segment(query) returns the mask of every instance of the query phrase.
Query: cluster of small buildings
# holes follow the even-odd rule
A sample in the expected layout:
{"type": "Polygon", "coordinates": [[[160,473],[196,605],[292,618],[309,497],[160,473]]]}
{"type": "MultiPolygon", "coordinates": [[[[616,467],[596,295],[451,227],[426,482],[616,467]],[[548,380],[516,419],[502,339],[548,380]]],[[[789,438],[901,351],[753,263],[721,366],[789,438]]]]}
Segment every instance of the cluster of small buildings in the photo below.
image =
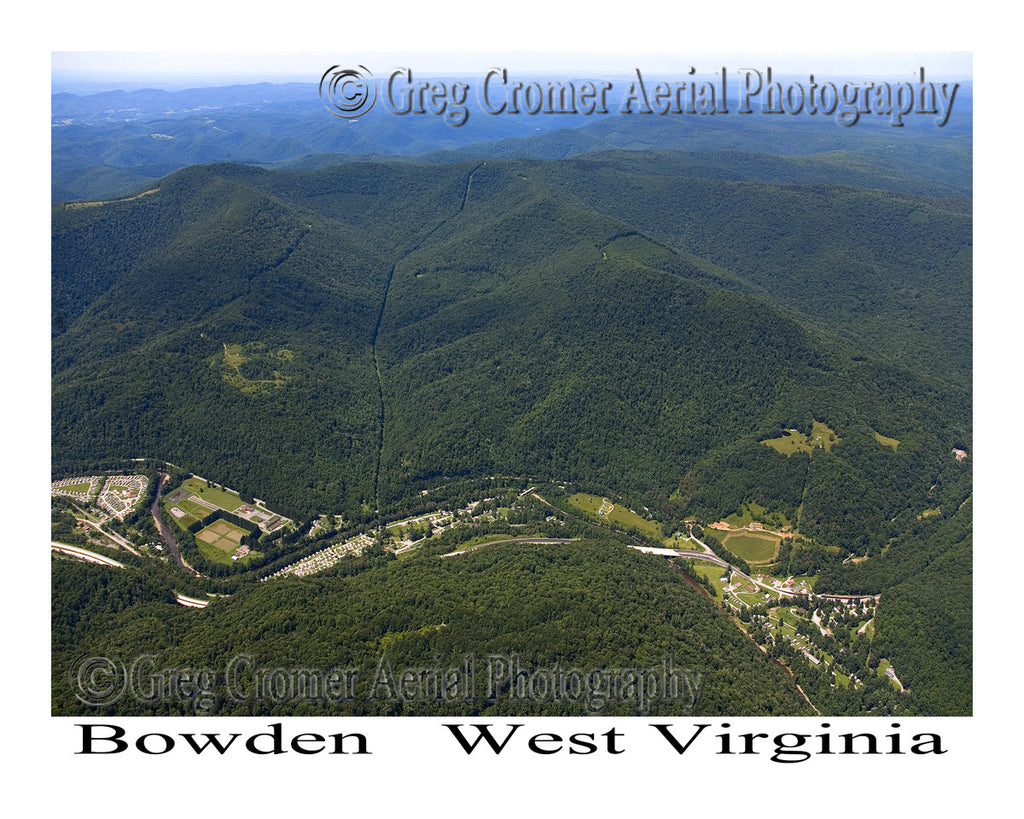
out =
{"type": "Polygon", "coordinates": [[[343,543],[334,544],[319,551],[264,578],[261,578],[261,582],[282,576],[291,575],[302,577],[317,573],[333,566],[346,556],[350,554],[358,554],[374,543],[371,535],[364,533],[351,538],[343,543]]]}
{"type": "Polygon", "coordinates": [[[146,490],[149,479],[142,475],[110,476],[106,481],[96,500],[96,505],[121,521],[134,508],[146,490]]]}
{"type": "Polygon", "coordinates": [[[103,476],[88,476],[62,479],[51,483],[51,496],[66,496],[83,503],[90,503],[92,498],[97,494],[103,482],[103,476]],[[84,491],[71,489],[74,487],[78,487],[88,483],[88,489],[84,491]]]}
{"type": "Polygon", "coordinates": [[[805,581],[802,581],[798,586],[791,577],[783,581],[769,577],[763,574],[759,574],[756,580],[760,583],[771,586],[783,595],[790,595],[795,596],[806,595],[810,596],[810,591],[805,581]]]}
{"type": "Polygon", "coordinates": [[[143,475],[126,475],[104,476],[100,475],[65,478],[51,483],[51,496],[66,496],[86,505],[94,503],[103,520],[107,515],[121,520],[132,511],[145,492],[148,485],[148,478],[143,475]],[[79,488],[87,484],[89,488],[83,491],[79,488]]]}
{"type": "MultiPolygon", "coordinates": [[[[255,524],[263,533],[272,533],[293,521],[269,510],[257,502],[257,504],[244,504],[233,510],[225,509],[238,517],[255,524]]],[[[215,508],[224,508],[212,506],[194,493],[190,499],[198,503],[215,508]]]]}
{"type": "MultiPolygon", "coordinates": [[[[386,528],[391,529],[414,526],[424,523],[428,523],[434,532],[441,532],[447,527],[454,525],[454,515],[447,511],[438,511],[388,524],[386,528]]],[[[411,547],[414,542],[409,537],[400,541],[400,547],[404,549],[411,547]]]]}
{"type": "Polygon", "coordinates": [[[268,510],[255,508],[250,505],[244,505],[235,510],[234,514],[255,524],[263,531],[267,533],[273,532],[281,528],[291,521],[283,516],[273,513],[268,510]]]}

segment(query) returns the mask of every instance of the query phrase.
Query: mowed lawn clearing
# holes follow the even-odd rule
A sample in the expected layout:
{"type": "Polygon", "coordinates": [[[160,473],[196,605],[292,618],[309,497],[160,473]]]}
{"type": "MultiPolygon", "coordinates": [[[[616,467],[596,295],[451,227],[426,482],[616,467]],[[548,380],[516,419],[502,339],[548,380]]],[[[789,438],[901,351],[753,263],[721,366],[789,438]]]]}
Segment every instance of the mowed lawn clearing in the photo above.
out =
{"type": "Polygon", "coordinates": [[[766,533],[745,532],[727,533],[721,539],[726,549],[749,564],[765,563],[773,561],[777,554],[780,540],[777,536],[766,533]]]}
{"type": "Polygon", "coordinates": [[[796,430],[786,430],[781,437],[764,440],[762,443],[771,447],[780,453],[788,456],[800,452],[812,453],[817,447],[828,451],[841,440],[832,429],[822,422],[813,420],[811,436],[807,437],[796,430]]]}
{"type": "Polygon", "coordinates": [[[624,528],[634,528],[653,539],[674,546],[670,538],[663,538],[660,524],[656,521],[648,520],[634,512],[618,504],[613,503],[608,499],[584,493],[577,493],[569,497],[569,502],[572,506],[612,525],[624,528]]]}
{"type": "Polygon", "coordinates": [[[85,494],[89,492],[91,486],[90,482],[79,483],[67,485],[61,488],[62,491],[70,493],[85,494]]]}
{"type": "Polygon", "coordinates": [[[193,477],[185,480],[182,486],[203,500],[229,512],[233,512],[245,504],[237,493],[211,486],[204,480],[193,477]]]}

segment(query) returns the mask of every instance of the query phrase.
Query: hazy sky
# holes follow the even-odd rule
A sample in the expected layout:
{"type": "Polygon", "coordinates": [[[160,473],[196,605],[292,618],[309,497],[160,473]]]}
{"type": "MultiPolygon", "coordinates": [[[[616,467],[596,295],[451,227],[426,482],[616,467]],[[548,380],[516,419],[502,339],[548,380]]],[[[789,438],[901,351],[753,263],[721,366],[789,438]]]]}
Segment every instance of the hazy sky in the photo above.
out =
{"type": "Polygon", "coordinates": [[[730,69],[771,67],[777,73],[842,77],[877,74],[898,80],[907,79],[922,65],[936,78],[966,77],[972,74],[972,58],[970,52],[808,52],[804,51],[722,52],[680,50],[676,52],[614,51],[513,52],[507,51],[414,51],[264,52],[123,52],[52,52],[51,64],[55,91],[63,84],[79,81],[123,82],[127,84],[195,85],[229,81],[248,82],[294,80],[316,81],[331,64],[364,65],[379,75],[399,66],[408,66],[419,72],[481,73],[494,66],[507,67],[519,73],[571,74],[576,72],[599,74],[627,73],[638,67],[646,73],[684,74],[692,65],[698,74],[710,74],[724,66],[730,69]]]}
{"type": "Polygon", "coordinates": [[[392,0],[364,5],[273,4],[244,12],[204,0],[178,0],[172,5],[140,5],[129,0],[97,0],[89,4],[67,4],[47,22],[53,87],[83,79],[181,87],[214,83],[295,80],[317,81],[329,65],[365,66],[378,76],[402,65],[421,73],[455,73],[472,76],[498,65],[520,73],[609,75],[640,69],[651,74],[711,73],[721,68],[769,67],[782,74],[849,76],[880,75],[898,82],[922,66],[949,79],[972,76],[973,32],[980,15],[951,15],[883,0],[861,0],[854,6],[795,0],[781,7],[758,0],[732,0],[726,5],[679,4],[653,0],[636,0],[599,8],[583,0],[518,0],[513,4],[498,4],[491,0],[438,0],[432,3],[392,0]]]}

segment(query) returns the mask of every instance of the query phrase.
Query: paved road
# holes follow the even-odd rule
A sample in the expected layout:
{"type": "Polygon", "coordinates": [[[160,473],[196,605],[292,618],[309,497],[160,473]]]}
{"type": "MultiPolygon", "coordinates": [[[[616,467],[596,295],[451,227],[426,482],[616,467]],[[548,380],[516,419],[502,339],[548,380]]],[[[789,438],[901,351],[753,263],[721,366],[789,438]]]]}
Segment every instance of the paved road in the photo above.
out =
{"type": "Polygon", "coordinates": [[[127,540],[116,533],[105,529],[100,524],[90,520],[85,520],[93,529],[110,539],[123,548],[136,556],[140,556],[139,552],[135,550],[127,540]]]}
{"type": "Polygon", "coordinates": [[[493,545],[512,543],[547,544],[565,544],[573,542],[576,539],[570,538],[535,538],[526,537],[522,538],[515,538],[485,542],[466,549],[453,552],[442,555],[440,557],[450,557],[467,553],[480,548],[493,545]]]}
{"type": "Polygon", "coordinates": [[[57,551],[81,558],[91,562],[118,568],[125,568],[123,564],[115,560],[77,546],[51,541],[51,549],[57,551]]]}
{"type": "Polygon", "coordinates": [[[178,604],[188,607],[199,608],[204,608],[209,604],[210,600],[200,600],[196,598],[189,597],[176,592],[175,595],[175,599],[178,604]]]}

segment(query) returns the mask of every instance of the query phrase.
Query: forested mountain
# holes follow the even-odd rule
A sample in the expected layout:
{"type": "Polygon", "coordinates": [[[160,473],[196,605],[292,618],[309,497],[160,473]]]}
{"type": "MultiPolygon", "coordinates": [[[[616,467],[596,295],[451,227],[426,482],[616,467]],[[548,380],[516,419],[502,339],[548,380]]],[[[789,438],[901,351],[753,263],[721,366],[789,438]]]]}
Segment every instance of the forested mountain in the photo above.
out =
{"type": "MultiPolygon", "coordinates": [[[[583,541],[556,547],[522,544],[481,551],[454,559],[394,562],[351,577],[331,577],[260,584],[198,613],[151,599],[141,599],[135,613],[126,612],[121,600],[132,591],[106,579],[101,569],[54,564],[66,594],[86,595],[102,584],[87,611],[92,628],[71,643],[55,642],[54,653],[68,663],[85,650],[125,657],[153,653],[169,668],[209,668],[218,673],[216,714],[274,713],[279,714],[375,714],[500,713],[614,714],[679,713],[691,703],[681,694],[641,706],[637,692],[606,688],[589,702],[580,696],[515,697],[505,687],[488,702],[487,657],[517,658],[524,670],[660,669],[669,661],[674,668],[703,674],[699,714],[811,715],[811,710],[780,667],[767,662],[756,647],[665,561],[653,561],[616,543],[583,541]],[[352,702],[233,702],[224,685],[228,662],[236,656],[249,656],[252,668],[359,669],[352,702]],[[468,701],[450,703],[412,697],[388,699],[386,687],[373,688],[383,656],[397,676],[405,669],[463,668],[467,653],[477,662],[476,681],[468,701]]],[[[197,713],[196,701],[150,705],[126,699],[113,708],[125,713],[197,713]]],[[[64,685],[55,686],[55,707],[66,713],[98,713],[75,702],[64,685]]],[[[72,619],[73,599],[56,599],[54,617],[72,619]]],[[[244,681],[247,690],[256,678],[248,669],[244,681]]]]}
{"type": "MultiPolygon", "coordinates": [[[[969,711],[970,468],[951,453],[971,449],[971,207],[956,150],[925,180],[866,154],[797,158],[738,153],[611,152],[558,160],[477,158],[467,162],[362,161],[316,169],[270,170],[226,164],[186,167],[133,198],[101,203],[57,203],[53,209],[53,469],[75,475],[140,457],[168,461],[274,503],[296,520],[325,512],[365,521],[453,480],[501,475],[575,484],[633,499],[679,527],[691,515],[708,522],[754,502],[789,521],[803,538],[780,557],[794,573],[819,574],[824,590],[884,595],[878,619],[890,652],[910,667],[911,687],[929,689],[915,708],[940,714],[969,711]],[[809,439],[814,423],[828,426],[831,444],[785,454],[764,443],[795,431],[809,439]],[[921,641],[939,622],[956,634],[957,650],[936,653],[921,641]],[[936,601],[934,577],[957,597],[956,605],[936,601]]],[[[545,549],[516,552],[533,570],[498,552],[445,568],[426,560],[400,577],[394,566],[375,567],[341,590],[338,578],[242,591],[208,615],[273,659],[280,633],[295,631],[304,638],[288,661],[309,662],[328,609],[296,602],[366,594],[366,613],[402,582],[424,592],[373,638],[471,616],[456,592],[485,573],[511,588],[535,571],[550,579],[553,597],[595,601],[594,617],[627,592],[609,583],[622,571],[668,621],[696,604],[668,568],[649,569],[596,546],[568,554],[558,569],[545,549]],[[263,619],[267,628],[247,637],[243,624],[263,619]],[[577,589],[569,576],[578,571],[594,580],[577,589]]],[[[533,659],[626,663],[670,647],[659,624],[642,645],[624,637],[620,656],[570,652],[572,639],[591,640],[599,621],[568,610],[532,633],[519,621],[421,638],[407,660],[544,641],[562,628],[572,635],[533,659]]],[[[209,628],[175,612],[150,636],[183,662],[202,660],[209,628]]],[[[758,700],[747,690],[712,695],[713,711],[800,712],[803,704],[777,692],[758,700]]],[[[698,641],[740,652],[727,663],[771,665],[740,633],[704,635],[720,623],[694,612],[698,641]]],[[[111,621],[112,645],[139,646],[129,615],[111,621]]],[[[155,628],[160,601],[145,599],[148,622],[155,628]]]]}
{"type": "MultiPolygon", "coordinates": [[[[946,323],[962,291],[970,231],[917,231],[913,258],[940,258],[946,289],[916,290],[925,274],[887,285],[890,252],[860,262],[893,310],[907,314],[915,333],[896,325],[874,345],[875,311],[851,319],[848,294],[865,286],[846,266],[820,263],[791,286],[778,271],[813,265],[793,249],[766,263],[765,207],[782,193],[771,186],[671,178],[676,194],[650,179],[665,163],[656,156],[644,173],[618,171],[606,184],[632,222],[593,210],[575,190],[592,193],[608,162],[491,162],[437,166],[359,164],[312,172],[266,172],[234,166],[196,167],[174,174],[150,195],[95,207],[56,206],[54,217],[54,459],[60,469],[77,469],[107,457],[159,456],[247,486],[299,513],[332,507],[348,512],[369,500],[379,447],[381,502],[392,500],[439,476],[497,472],[590,480],[605,486],[668,496],[704,455],[744,440],[758,441],[819,417],[840,425],[847,440],[861,428],[902,440],[910,458],[918,437],[935,460],[969,443],[967,315],[946,323]],[[708,261],[706,248],[675,249],[635,225],[689,207],[674,224],[689,225],[702,201],[706,236],[731,233],[733,258],[708,261]],[[815,303],[843,341],[797,323],[792,306],[815,303]],[[896,368],[901,359],[931,360],[933,339],[939,339],[948,366],[933,376],[896,368]],[[240,344],[241,364],[227,355],[240,344]]],[[[938,214],[931,200],[813,187],[785,189],[785,200],[816,224],[813,258],[851,258],[892,242],[884,209],[938,214]],[[859,210],[821,204],[865,198],[859,210]]],[[[782,218],[776,234],[798,236],[793,220],[782,218]]],[[[969,225],[954,203],[941,212],[969,225]]],[[[920,473],[922,493],[935,482],[920,473]]]]}

